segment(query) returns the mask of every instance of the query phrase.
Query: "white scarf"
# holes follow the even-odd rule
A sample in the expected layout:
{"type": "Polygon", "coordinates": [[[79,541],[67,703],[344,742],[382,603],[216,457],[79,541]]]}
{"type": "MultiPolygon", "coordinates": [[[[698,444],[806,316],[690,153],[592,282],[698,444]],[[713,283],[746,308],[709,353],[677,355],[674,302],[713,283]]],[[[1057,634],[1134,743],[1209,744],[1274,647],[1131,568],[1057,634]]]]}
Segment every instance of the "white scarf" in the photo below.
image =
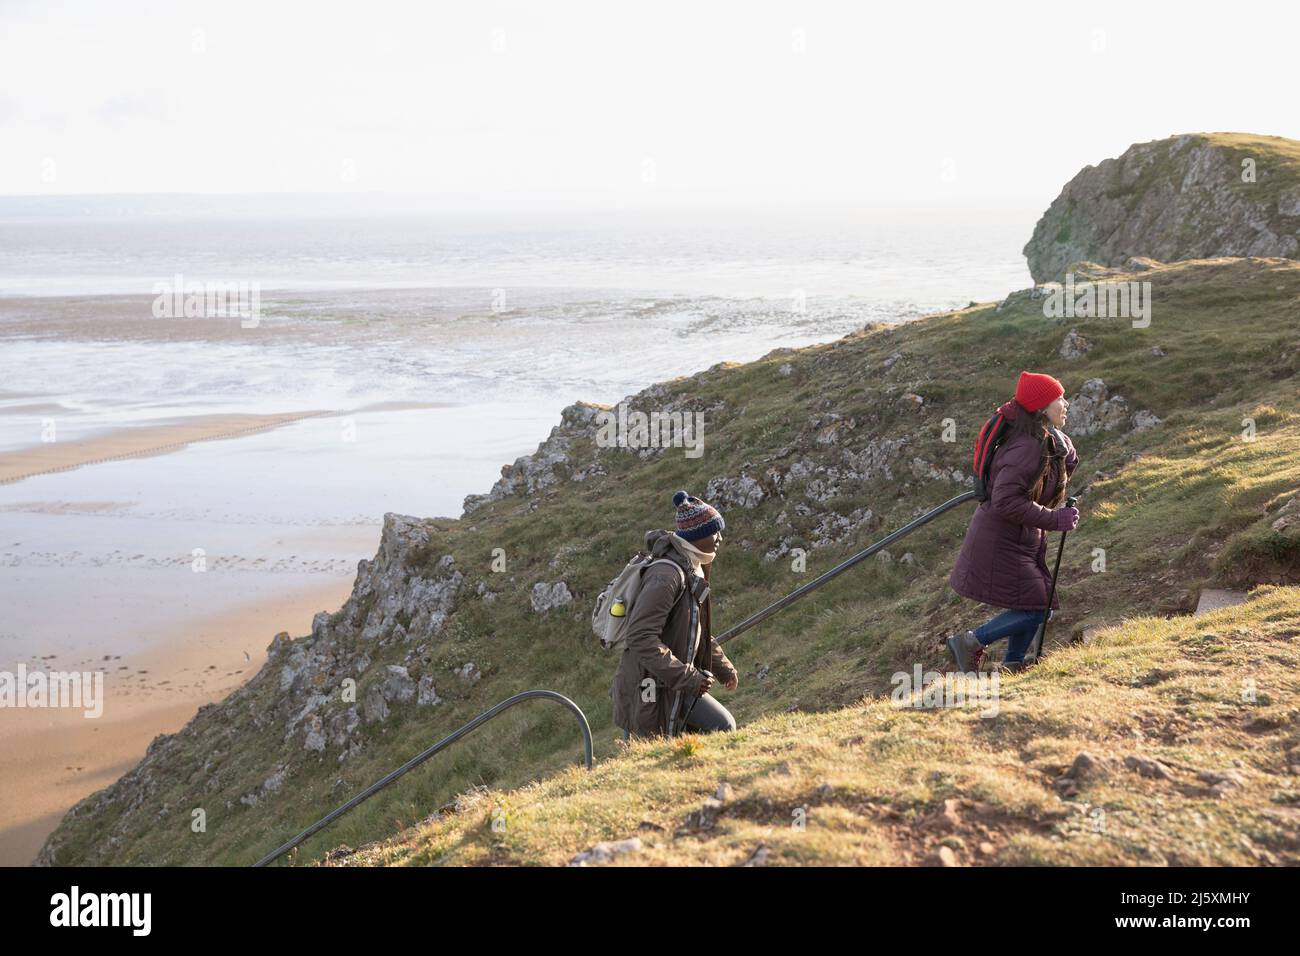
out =
{"type": "Polygon", "coordinates": [[[716,552],[705,552],[697,548],[690,542],[673,532],[670,536],[671,541],[685,557],[687,557],[696,573],[701,573],[701,566],[712,562],[716,556],[716,552]]]}

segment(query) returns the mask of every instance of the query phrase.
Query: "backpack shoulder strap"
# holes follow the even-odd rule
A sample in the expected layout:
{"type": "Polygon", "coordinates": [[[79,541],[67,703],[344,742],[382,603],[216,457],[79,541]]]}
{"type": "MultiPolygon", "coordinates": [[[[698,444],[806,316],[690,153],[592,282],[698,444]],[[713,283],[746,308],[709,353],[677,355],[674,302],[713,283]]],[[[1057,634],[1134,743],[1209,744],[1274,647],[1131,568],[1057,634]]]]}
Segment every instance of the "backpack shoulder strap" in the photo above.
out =
{"type": "Polygon", "coordinates": [[[1003,442],[1009,425],[1008,421],[999,410],[986,421],[978,436],[974,447],[973,462],[974,489],[980,501],[987,501],[991,494],[991,489],[988,484],[991,470],[993,454],[1003,442]]]}
{"type": "Polygon", "coordinates": [[[686,570],[678,560],[668,557],[659,557],[643,566],[642,572],[654,564],[662,562],[669,563],[677,570],[682,591],[674,601],[674,605],[681,600],[682,594],[690,594],[694,605],[702,605],[709,595],[709,585],[702,579],[697,579],[693,584],[687,574],[686,570]]]}
{"type": "Polygon", "coordinates": [[[678,562],[666,557],[660,557],[646,563],[642,569],[642,573],[649,568],[657,564],[669,564],[677,570],[679,578],[679,583],[684,587],[686,583],[686,577],[685,572],[678,562]]]}

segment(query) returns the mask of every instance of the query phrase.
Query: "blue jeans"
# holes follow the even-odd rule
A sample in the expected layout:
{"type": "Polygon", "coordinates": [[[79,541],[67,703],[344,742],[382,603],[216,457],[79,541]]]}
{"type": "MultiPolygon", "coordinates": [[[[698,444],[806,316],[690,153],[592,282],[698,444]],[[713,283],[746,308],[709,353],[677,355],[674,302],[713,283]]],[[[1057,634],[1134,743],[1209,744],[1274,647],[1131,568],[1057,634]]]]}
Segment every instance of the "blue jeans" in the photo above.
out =
{"type": "Polygon", "coordinates": [[[686,725],[690,729],[702,732],[729,732],[737,730],[733,715],[723,705],[707,693],[698,698],[685,720],[686,725]]]}
{"type": "Polygon", "coordinates": [[[1029,648],[1038,628],[1048,613],[1044,610],[1023,610],[1009,609],[1002,612],[974,631],[975,636],[982,645],[986,646],[1004,638],[1008,638],[1008,644],[1003,663],[1017,663],[1023,661],[1025,653],[1029,648]]]}
{"type": "MultiPolygon", "coordinates": [[[[733,716],[723,705],[709,694],[705,693],[694,704],[685,721],[686,729],[701,732],[728,732],[736,730],[736,724],[733,716]]],[[[623,740],[629,740],[631,735],[626,728],[623,732],[623,740]]]]}

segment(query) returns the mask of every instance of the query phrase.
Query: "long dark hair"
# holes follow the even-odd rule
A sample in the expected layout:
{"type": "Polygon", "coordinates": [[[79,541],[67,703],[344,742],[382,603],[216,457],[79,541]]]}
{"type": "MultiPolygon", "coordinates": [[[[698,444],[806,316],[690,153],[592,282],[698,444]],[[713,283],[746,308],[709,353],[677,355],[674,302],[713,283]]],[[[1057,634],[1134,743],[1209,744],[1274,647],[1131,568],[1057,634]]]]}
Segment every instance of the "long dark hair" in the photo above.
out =
{"type": "Polygon", "coordinates": [[[1050,476],[1052,459],[1056,459],[1059,478],[1057,489],[1051,500],[1043,506],[1050,508],[1058,508],[1065,499],[1069,476],[1064,466],[1063,449],[1058,453],[1046,414],[1041,410],[1031,414],[1021,406],[1017,417],[1012,420],[1012,428],[1027,435],[1040,444],[1040,466],[1038,474],[1029,491],[1029,500],[1037,502],[1050,476]]]}

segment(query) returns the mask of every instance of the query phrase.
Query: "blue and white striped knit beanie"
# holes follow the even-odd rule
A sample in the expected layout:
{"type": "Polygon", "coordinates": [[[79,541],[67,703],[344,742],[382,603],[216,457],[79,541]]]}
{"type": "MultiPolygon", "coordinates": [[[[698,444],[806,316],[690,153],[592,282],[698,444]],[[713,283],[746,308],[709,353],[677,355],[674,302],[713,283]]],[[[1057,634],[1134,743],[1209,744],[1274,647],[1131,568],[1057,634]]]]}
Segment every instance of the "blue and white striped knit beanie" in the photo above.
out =
{"type": "Polygon", "coordinates": [[[673,502],[676,507],[676,516],[675,529],[678,536],[687,541],[694,542],[708,537],[725,529],[725,523],[723,517],[716,509],[700,499],[690,495],[684,491],[677,491],[673,497],[673,502]]]}

